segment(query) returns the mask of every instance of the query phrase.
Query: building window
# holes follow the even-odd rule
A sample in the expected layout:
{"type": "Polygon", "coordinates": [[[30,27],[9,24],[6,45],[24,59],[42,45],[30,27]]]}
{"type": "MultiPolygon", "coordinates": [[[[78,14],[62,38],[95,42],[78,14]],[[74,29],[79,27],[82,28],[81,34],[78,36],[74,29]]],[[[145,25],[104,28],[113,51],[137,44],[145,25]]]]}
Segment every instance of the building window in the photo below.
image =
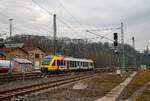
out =
{"type": "Polygon", "coordinates": [[[30,54],[30,58],[33,58],[35,56],[32,54],[30,54]]]}
{"type": "Polygon", "coordinates": [[[24,59],[24,56],[20,55],[20,58],[24,59]]]}
{"type": "Polygon", "coordinates": [[[35,58],[39,58],[39,54],[35,54],[35,58]]]}
{"type": "Polygon", "coordinates": [[[40,58],[43,58],[43,55],[41,53],[40,58]]]}

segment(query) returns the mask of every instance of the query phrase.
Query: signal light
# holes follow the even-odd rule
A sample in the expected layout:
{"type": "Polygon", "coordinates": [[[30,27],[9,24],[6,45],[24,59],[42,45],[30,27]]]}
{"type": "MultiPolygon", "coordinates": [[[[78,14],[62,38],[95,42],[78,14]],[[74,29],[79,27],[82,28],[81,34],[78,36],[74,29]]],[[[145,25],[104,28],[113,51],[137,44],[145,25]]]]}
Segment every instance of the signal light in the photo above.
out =
{"type": "Polygon", "coordinates": [[[114,41],[114,46],[118,46],[118,42],[114,41]]]}
{"type": "Polygon", "coordinates": [[[116,33],[114,33],[114,40],[117,40],[118,38],[118,34],[116,33]]]}
{"type": "Polygon", "coordinates": [[[114,33],[114,47],[118,46],[118,34],[116,33],[114,33]]]}

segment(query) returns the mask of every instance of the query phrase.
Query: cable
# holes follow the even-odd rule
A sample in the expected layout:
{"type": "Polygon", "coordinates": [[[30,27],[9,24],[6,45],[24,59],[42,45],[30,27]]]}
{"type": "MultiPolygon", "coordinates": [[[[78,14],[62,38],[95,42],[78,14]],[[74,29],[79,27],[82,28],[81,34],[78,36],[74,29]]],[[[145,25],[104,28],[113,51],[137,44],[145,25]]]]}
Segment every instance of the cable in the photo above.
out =
{"type": "Polygon", "coordinates": [[[80,23],[76,18],[76,17],[71,14],[70,11],[68,11],[62,3],[58,0],[55,0],[59,3],[60,7],[61,5],[63,9],[73,18],[76,22],[77,23],[85,29],[87,29],[83,26],[84,25],[80,23]]]}
{"type": "Polygon", "coordinates": [[[5,17],[10,18],[10,17],[5,14],[4,14],[0,12],[0,16],[1,15],[5,17]]]}
{"type": "MultiPolygon", "coordinates": [[[[57,20],[58,20],[65,25],[74,32],[76,33],[76,32],[71,26],[66,23],[61,19],[58,17],[57,16],[57,20]]],[[[32,2],[39,6],[39,7],[52,16],[55,14],[52,14],[46,9],[37,3],[36,1],[32,0],[32,2]]]]}
{"type": "Polygon", "coordinates": [[[86,31],[94,35],[101,37],[103,39],[104,38],[110,41],[114,41],[113,42],[115,41],[108,38],[98,34],[92,32],[88,30],[86,31]]]}
{"type": "MultiPolygon", "coordinates": [[[[98,36],[102,38],[104,38],[111,41],[114,41],[104,36],[97,34],[94,33],[88,30],[84,27],[83,26],[78,20],[76,20],[77,19],[73,16],[72,15],[68,10],[66,10],[66,8],[57,0],[61,6],[65,9],[68,13],[69,14],[71,15],[74,20],[75,18],[75,21],[81,25],[79,26],[82,26],[85,31],[85,32],[89,32],[91,34],[98,36]]],[[[76,32],[71,26],[66,23],[61,19],[58,17],[57,18],[58,20],[65,25],[74,32],[75,32],[76,35],[76,32]]],[[[37,3],[36,1],[32,0],[32,2],[39,6],[39,7],[45,11],[49,14],[53,16],[53,14],[52,14],[46,9],[37,3]]]]}
{"type": "Polygon", "coordinates": [[[99,31],[112,30],[116,30],[121,28],[119,27],[115,27],[117,28],[109,28],[97,29],[93,29],[89,31],[99,31]]]}

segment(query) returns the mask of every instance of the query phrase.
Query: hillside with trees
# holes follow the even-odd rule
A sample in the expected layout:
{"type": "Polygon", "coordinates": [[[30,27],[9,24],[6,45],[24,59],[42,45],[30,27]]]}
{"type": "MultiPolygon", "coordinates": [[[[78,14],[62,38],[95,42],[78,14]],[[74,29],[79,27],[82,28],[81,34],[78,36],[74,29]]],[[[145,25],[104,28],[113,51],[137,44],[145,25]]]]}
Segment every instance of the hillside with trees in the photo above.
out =
{"type": "MultiPolygon", "coordinates": [[[[65,56],[69,56],[79,58],[86,58],[93,59],[95,62],[96,67],[117,67],[121,65],[122,61],[122,52],[121,45],[119,45],[118,50],[119,50],[119,54],[115,54],[114,51],[112,43],[90,42],[88,42],[84,40],[80,39],[71,39],[66,37],[64,38],[57,38],[57,53],[65,56]]],[[[24,46],[34,46],[39,47],[45,51],[47,53],[49,52],[53,52],[53,38],[49,36],[45,36],[29,35],[15,35],[17,36],[13,36],[12,41],[14,43],[24,43],[24,46]]],[[[136,60],[138,68],[141,64],[146,64],[149,68],[150,64],[149,59],[150,61],[150,55],[145,51],[144,53],[140,53],[132,48],[130,45],[126,44],[125,45],[125,53],[126,67],[130,68],[133,67],[134,56],[135,52],[136,54],[137,59],[136,60]]]]}

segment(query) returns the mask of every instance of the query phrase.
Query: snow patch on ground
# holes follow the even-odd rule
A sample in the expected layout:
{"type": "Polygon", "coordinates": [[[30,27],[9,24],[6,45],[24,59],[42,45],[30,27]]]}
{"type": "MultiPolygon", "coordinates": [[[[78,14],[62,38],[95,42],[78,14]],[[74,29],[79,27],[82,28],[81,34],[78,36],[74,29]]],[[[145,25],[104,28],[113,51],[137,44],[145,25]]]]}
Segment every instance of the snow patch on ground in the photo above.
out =
{"type": "Polygon", "coordinates": [[[80,83],[76,83],[73,87],[73,89],[86,89],[88,85],[87,83],[79,82],[80,83]]]}

